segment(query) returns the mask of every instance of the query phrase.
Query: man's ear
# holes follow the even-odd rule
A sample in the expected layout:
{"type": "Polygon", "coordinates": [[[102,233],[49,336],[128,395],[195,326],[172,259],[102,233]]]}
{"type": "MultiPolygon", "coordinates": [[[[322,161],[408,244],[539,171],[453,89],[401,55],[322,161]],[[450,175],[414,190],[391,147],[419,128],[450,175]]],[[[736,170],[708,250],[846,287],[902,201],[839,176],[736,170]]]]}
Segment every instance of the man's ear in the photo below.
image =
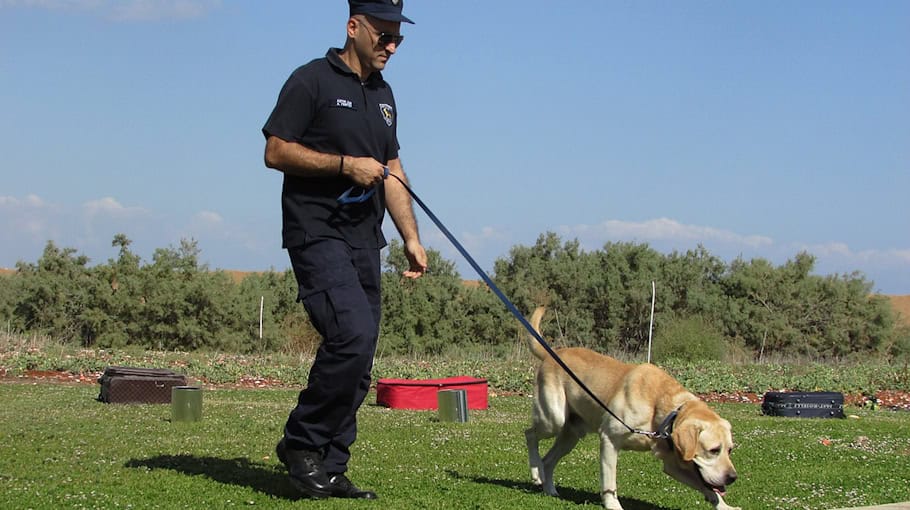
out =
{"type": "Polygon", "coordinates": [[[695,424],[686,424],[674,429],[671,435],[675,447],[684,461],[688,462],[693,460],[696,454],[698,443],[698,437],[702,429],[695,424]]]}

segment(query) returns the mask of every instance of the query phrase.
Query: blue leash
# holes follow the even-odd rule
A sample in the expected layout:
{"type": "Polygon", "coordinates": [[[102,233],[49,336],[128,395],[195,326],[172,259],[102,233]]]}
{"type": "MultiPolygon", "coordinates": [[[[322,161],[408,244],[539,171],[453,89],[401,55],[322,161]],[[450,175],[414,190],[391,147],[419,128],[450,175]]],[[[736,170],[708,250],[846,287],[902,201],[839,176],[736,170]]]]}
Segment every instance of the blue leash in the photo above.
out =
{"type": "MultiPolygon", "coordinates": [[[[472,267],[487,285],[502,302],[512,314],[547,352],[553,359],[589,396],[609,414],[627,428],[632,433],[645,435],[655,439],[669,439],[669,433],[664,426],[657,432],[636,429],[628,425],[607,407],[579,378],[566,364],[524,317],[517,308],[504,294],[459,242],[429,208],[403,180],[396,175],[390,174],[389,168],[385,167],[384,179],[390,175],[396,178],[427,215],[472,267]]],[[[355,197],[350,196],[355,187],[349,189],[336,199],[341,204],[358,203],[367,200],[375,191],[375,186],[355,197]]]]}
{"type": "MultiPolygon", "coordinates": [[[[342,205],[365,202],[372,197],[378,187],[374,186],[367,190],[354,186],[349,188],[337,198],[337,202],[342,205]],[[356,189],[360,189],[362,192],[358,195],[350,196],[356,189]]],[[[390,174],[390,171],[388,167],[384,166],[384,172],[383,179],[387,178],[390,174]]]]}

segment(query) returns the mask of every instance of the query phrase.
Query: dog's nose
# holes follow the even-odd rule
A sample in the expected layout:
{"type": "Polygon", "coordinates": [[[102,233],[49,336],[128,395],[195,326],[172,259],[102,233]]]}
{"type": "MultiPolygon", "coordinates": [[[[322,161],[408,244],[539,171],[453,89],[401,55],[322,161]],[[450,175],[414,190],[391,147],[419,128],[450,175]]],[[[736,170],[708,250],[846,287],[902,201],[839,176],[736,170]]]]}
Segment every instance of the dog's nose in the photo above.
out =
{"type": "Polygon", "coordinates": [[[733,472],[727,474],[725,485],[730,485],[736,481],[737,479],[737,474],[734,470],[733,472]]]}

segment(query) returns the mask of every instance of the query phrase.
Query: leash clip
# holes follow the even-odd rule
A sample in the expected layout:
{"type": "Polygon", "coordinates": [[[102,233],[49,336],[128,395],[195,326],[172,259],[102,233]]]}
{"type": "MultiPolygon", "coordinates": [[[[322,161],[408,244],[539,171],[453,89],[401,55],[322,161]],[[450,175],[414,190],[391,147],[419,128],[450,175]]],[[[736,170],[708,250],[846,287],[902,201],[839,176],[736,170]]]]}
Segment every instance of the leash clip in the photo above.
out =
{"type": "MultiPolygon", "coordinates": [[[[366,190],[357,186],[352,186],[344,192],[336,199],[338,203],[342,205],[365,202],[371,198],[375,192],[377,186],[374,186],[366,190]],[[361,193],[357,195],[351,196],[355,189],[360,189],[361,193]]],[[[388,178],[390,171],[386,165],[384,168],[383,179],[388,178]]]]}

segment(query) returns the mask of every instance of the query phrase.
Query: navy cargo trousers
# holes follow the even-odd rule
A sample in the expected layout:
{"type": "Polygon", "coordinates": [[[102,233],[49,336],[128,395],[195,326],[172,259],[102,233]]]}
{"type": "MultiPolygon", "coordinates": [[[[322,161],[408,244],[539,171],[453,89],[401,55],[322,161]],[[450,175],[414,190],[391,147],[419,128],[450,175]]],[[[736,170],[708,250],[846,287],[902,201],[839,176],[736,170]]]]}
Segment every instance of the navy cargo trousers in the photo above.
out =
{"type": "Polygon", "coordinates": [[[354,249],[340,239],[315,239],[302,246],[287,248],[298,284],[298,300],[303,303],[312,323],[323,339],[309,373],[307,386],[299,393],[297,405],[290,414],[285,427],[285,438],[289,448],[323,452],[325,472],[342,473],[346,471],[351,446],[356,439],[357,430],[356,413],[368,393],[379,330],[381,300],[380,281],[380,249],[354,249]]]}

